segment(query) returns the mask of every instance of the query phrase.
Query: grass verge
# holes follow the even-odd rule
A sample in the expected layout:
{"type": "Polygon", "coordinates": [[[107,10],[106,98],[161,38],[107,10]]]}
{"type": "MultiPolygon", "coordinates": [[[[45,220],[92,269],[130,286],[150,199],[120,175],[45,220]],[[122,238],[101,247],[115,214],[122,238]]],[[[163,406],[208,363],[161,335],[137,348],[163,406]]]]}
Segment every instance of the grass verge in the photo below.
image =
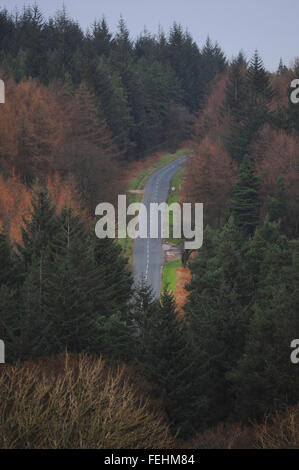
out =
{"type": "MultiPolygon", "coordinates": [[[[175,203],[180,202],[181,198],[181,194],[180,193],[182,185],[184,175],[185,171],[185,168],[183,168],[175,174],[171,182],[169,198],[168,199],[168,205],[175,203]]],[[[178,246],[182,246],[183,242],[182,238],[173,238],[173,234],[174,215],[171,211],[169,214],[169,241],[170,243],[178,246]]]]}
{"type": "Polygon", "coordinates": [[[174,260],[164,265],[162,275],[162,291],[166,288],[171,291],[174,292],[176,288],[177,279],[177,275],[176,273],[177,269],[181,266],[181,260],[174,260]]]}
{"type": "Polygon", "coordinates": [[[191,152],[191,149],[182,149],[174,154],[164,155],[163,157],[151,164],[145,169],[139,172],[132,180],[129,186],[128,190],[140,190],[144,189],[147,179],[156,171],[182,156],[191,152]]]}

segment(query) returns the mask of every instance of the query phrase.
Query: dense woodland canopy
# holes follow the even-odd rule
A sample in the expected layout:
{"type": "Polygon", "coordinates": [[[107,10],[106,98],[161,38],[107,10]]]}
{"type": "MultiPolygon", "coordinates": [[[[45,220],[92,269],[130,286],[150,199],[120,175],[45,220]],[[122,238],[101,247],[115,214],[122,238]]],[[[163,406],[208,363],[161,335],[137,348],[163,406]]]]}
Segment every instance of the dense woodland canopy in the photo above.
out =
{"type": "MultiPolygon", "coordinates": [[[[299,132],[299,106],[289,101],[290,82],[299,75],[298,59],[290,69],[281,63],[276,73],[267,73],[258,52],[248,61],[242,52],[229,62],[218,44],[209,40],[200,48],[180,25],[175,23],[167,35],[161,31],[155,36],[146,31],[133,41],[124,20],[120,20],[117,33],[112,35],[105,20],[95,21],[87,33],[63,11],[48,20],[33,6],[13,16],[3,9],[0,13],[0,70],[6,85],[7,102],[0,106],[0,316],[0,338],[5,338],[9,362],[37,360],[69,351],[103,357],[112,368],[124,362],[134,368],[142,389],[162,411],[172,434],[184,439],[219,423],[248,423],[253,419],[262,420],[265,414],[299,402],[298,367],[290,362],[290,343],[299,333],[298,303],[299,267],[299,177],[298,166],[299,132]],[[183,185],[183,201],[204,203],[204,246],[191,255],[183,253],[192,274],[183,316],[179,316],[172,293],[164,291],[160,300],[154,300],[149,285],[133,286],[131,273],[119,244],[109,239],[99,240],[93,235],[90,215],[100,201],[113,201],[123,188],[123,171],[133,160],[141,160],[157,149],[175,150],[185,139],[192,140],[194,155],[187,164],[183,185]]],[[[133,398],[128,407],[137,412],[133,398]]]]}
{"type": "Polygon", "coordinates": [[[26,80],[30,77],[51,88],[62,87],[66,94],[74,95],[83,82],[92,95],[99,120],[104,119],[122,157],[126,159],[142,158],[145,153],[154,150],[161,145],[165,147],[174,146],[189,134],[193,114],[198,112],[200,106],[213,78],[226,67],[226,60],[219,46],[208,39],[205,45],[200,50],[189,33],[175,23],[167,35],[162,30],[155,36],[146,31],[133,41],[130,36],[124,20],[120,19],[117,33],[113,35],[110,31],[105,19],[96,20],[87,33],[83,32],[80,26],[70,18],[65,10],[57,13],[54,18],[45,19],[37,6],[27,8],[13,16],[5,10],[0,11],[0,45],[2,66],[8,69],[18,83],[26,80]]]}

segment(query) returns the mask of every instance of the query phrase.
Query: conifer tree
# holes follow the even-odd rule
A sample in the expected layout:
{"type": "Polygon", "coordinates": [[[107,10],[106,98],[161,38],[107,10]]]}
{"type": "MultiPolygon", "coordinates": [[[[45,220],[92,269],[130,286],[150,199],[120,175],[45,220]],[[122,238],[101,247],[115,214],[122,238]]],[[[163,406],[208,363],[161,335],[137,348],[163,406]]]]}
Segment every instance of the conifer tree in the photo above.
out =
{"type": "Polygon", "coordinates": [[[279,407],[297,403],[299,398],[299,380],[297,368],[290,360],[291,351],[290,344],[295,337],[299,327],[298,312],[299,307],[298,298],[299,267],[298,260],[298,241],[289,242],[279,231],[279,224],[266,220],[264,226],[258,229],[254,237],[250,242],[250,253],[258,262],[256,291],[245,349],[236,368],[231,374],[231,379],[234,383],[234,392],[236,396],[236,408],[237,418],[245,420],[263,418],[266,412],[273,411],[279,407]]]}
{"type": "Polygon", "coordinates": [[[106,290],[111,292],[110,305],[111,310],[114,311],[118,310],[123,312],[123,313],[127,311],[127,306],[132,294],[131,287],[132,289],[132,276],[127,266],[128,262],[127,259],[122,256],[122,250],[119,244],[118,244],[113,240],[108,238],[102,239],[97,238],[94,243],[94,257],[96,265],[104,270],[104,282],[106,290]]]}
{"type": "Polygon", "coordinates": [[[233,214],[237,224],[246,236],[251,236],[258,224],[259,218],[259,209],[260,205],[259,198],[259,193],[260,183],[258,178],[256,175],[254,167],[248,155],[245,155],[239,170],[238,178],[233,188],[231,205],[233,214]]]}
{"type": "Polygon", "coordinates": [[[218,43],[213,44],[209,36],[207,39],[201,51],[200,66],[200,74],[201,80],[203,84],[203,89],[201,94],[203,98],[210,89],[211,84],[216,75],[221,73],[225,70],[227,65],[225,56],[218,43]]]}
{"type": "Polygon", "coordinates": [[[279,176],[275,184],[274,191],[270,194],[268,196],[265,202],[265,207],[269,216],[270,221],[280,221],[280,228],[282,232],[286,233],[288,219],[287,200],[287,185],[284,180],[283,176],[279,176]]]}
{"type": "Polygon", "coordinates": [[[246,77],[246,71],[247,69],[245,60],[241,55],[237,59],[233,60],[232,64],[230,65],[229,74],[225,90],[226,94],[225,99],[225,105],[228,109],[232,117],[236,123],[240,123],[244,118],[246,114],[247,109],[248,97],[248,89],[246,77]]]}
{"type": "Polygon", "coordinates": [[[246,247],[242,236],[231,218],[221,231],[215,233],[207,226],[204,236],[205,243],[190,265],[192,278],[186,290],[190,291],[187,302],[184,307],[192,336],[197,358],[199,379],[198,394],[206,404],[206,409],[202,416],[202,425],[211,426],[219,422],[227,420],[231,415],[235,402],[231,391],[232,384],[227,375],[238,360],[244,348],[244,343],[249,321],[250,309],[248,308],[251,303],[254,289],[250,274],[246,270],[244,260],[246,253],[246,247]]]}
{"type": "Polygon", "coordinates": [[[16,279],[16,271],[15,262],[10,244],[8,237],[4,232],[0,231],[0,286],[5,285],[11,287],[15,283],[16,279]]]}
{"type": "Polygon", "coordinates": [[[270,103],[273,97],[273,90],[270,84],[269,76],[265,69],[263,62],[259,55],[257,50],[256,50],[250,62],[248,69],[248,73],[249,81],[251,88],[251,98],[254,104],[262,100],[266,104],[270,103]]]}
{"type": "Polygon", "coordinates": [[[52,344],[50,329],[50,324],[47,318],[47,313],[45,301],[46,297],[46,285],[49,273],[49,259],[45,253],[41,252],[39,255],[33,254],[30,265],[27,267],[26,276],[23,284],[20,288],[20,300],[17,305],[18,309],[18,322],[17,333],[18,341],[17,358],[21,360],[33,360],[53,353],[52,344]]]}
{"type": "Polygon", "coordinates": [[[56,215],[56,208],[53,204],[49,195],[48,191],[41,186],[37,186],[33,192],[31,204],[32,204],[32,209],[31,218],[24,220],[24,227],[21,227],[23,245],[18,244],[17,246],[22,261],[25,267],[28,267],[32,262],[34,258],[40,258],[42,255],[48,257],[51,253],[54,238],[58,227],[56,215]]]}
{"type": "MultiPolygon", "coordinates": [[[[146,377],[154,386],[156,393],[163,404],[173,431],[179,431],[182,436],[188,435],[199,423],[199,414],[203,404],[198,394],[197,369],[193,351],[184,321],[179,318],[173,295],[164,290],[159,303],[147,305],[143,304],[143,308],[150,314],[146,319],[144,315],[143,328],[140,333],[142,337],[138,357],[138,361],[142,370],[146,377]]],[[[142,292],[149,301],[148,293],[142,292]]]]}
{"type": "Polygon", "coordinates": [[[5,359],[7,363],[11,363],[20,358],[20,353],[21,349],[20,344],[21,319],[20,298],[19,290],[16,288],[10,288],[3,283],[0,287],[0,338],[5,342],[5,359]]]}
{"type": "MultiPolygon", "coordinates": [[[[80,217],[73,214],[71,209],[64,208],[59,218],[60,224],[59,231],[55,240],[56,254],[49,267],[49,272],[45,289],[45,308],[50,329],[49,331],[52,353],[62,352],[65,348],[73,352],[88,352],[96,354],[101,354],[111,361],[118,358],[127,359],[130,352],[130,337],[125,319],[120,311],[125,302],[122,296],[117,304],[117,287],[114,279],[106,279],[108,268],[105,257],[109,257],[109,253],[103,253],[103,261],[99,255],[96,262],[95,256],[94,245],[80,217]]],[[[112,266],[117,264],[117,260],[113,260],[112,256],[117,254],[110,250],[110,262],[112,266]]],[[[127,285],[129,295],[130,281],[127,285]]],[[[122,264],[119,260],[119,269],[122,264]]]]}
{"type": "Polygon", "coordinates": [[[227,148],[233,159],[240,163],[244,155],[249,152],[251,143],[259,130],[271,119],[270,104],[274,95],[268,74],[265,69],[262,60],[256,50],[255,53],[248,66],[244,63],[243,58],[238,59],[232,63],[228,82],[226,90],[226,106],[230,112],[231,121],[230,126],[230,133],[226,139],[227,148]]]}
{"type": "Polygon", "coordinates": [[[93,24],[91,33],[94,46],[96,51],[99,56],[103,55],[108,56],[110,51],[112,40],[112,35],[109,30],[105,17],[102,17],[101,21],[95,21],[93,24]]]}

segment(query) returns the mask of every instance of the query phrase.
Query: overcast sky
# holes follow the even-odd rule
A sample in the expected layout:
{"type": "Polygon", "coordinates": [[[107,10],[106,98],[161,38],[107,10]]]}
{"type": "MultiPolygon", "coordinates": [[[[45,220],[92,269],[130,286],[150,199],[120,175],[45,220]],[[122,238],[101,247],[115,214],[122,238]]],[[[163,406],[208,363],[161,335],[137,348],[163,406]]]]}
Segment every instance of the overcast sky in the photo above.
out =
{"type": "MultiPolygon", "coordinates": [[[[299,54],[299,0],[131,0],[63,0],[38,0],[35,2],[47,16],[53,15],[64,3],[70,15],[80,23],[84,30],[92,23],[95,18],[101,18],[104,14],[112,31],[115,31],[120,15],[124,17],[133,38],[143,31],[145,25],[150,32],[157,32],[159,23],[166,32],[174,21],[188,28],[196,42],[201,46],[209,34],[213,40],[217,40],[229,58],[237,54],[240,49],[244,50],[249,58],[257,47],[260,53],[268,70],[276,70],[281,56],[287,65],[299,54]]],[[[17,5],[21,9],[24,4],[35,3],[24,0],[5,0],[0,4],[12,12],[17,5]]]]}

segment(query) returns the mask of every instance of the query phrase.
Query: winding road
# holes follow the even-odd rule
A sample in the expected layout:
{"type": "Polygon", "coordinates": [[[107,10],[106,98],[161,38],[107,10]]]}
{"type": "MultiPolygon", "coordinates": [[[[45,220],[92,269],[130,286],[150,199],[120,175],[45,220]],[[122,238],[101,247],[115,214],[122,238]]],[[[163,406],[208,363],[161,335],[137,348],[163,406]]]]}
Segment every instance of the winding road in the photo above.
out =
{"type": "Polygon", "coordinates": [[[134,279],[135,283],[139,283],[143,279],[152,287],[155,297],[159,297],[161,288],[161,275],[164,262],[164,252],[162,246],[162,238],[149,238],[150,222],[150,204],[155,202],[158,203],[167,202],[170,185],[173,177],[184,165],[187,157],[182,156],[154,173],[148,178],[144,191],[144,198],[142,202],[146,206],[148,217],[148,238],[136,238],[134,245],[133,258],[134,279]]]}

